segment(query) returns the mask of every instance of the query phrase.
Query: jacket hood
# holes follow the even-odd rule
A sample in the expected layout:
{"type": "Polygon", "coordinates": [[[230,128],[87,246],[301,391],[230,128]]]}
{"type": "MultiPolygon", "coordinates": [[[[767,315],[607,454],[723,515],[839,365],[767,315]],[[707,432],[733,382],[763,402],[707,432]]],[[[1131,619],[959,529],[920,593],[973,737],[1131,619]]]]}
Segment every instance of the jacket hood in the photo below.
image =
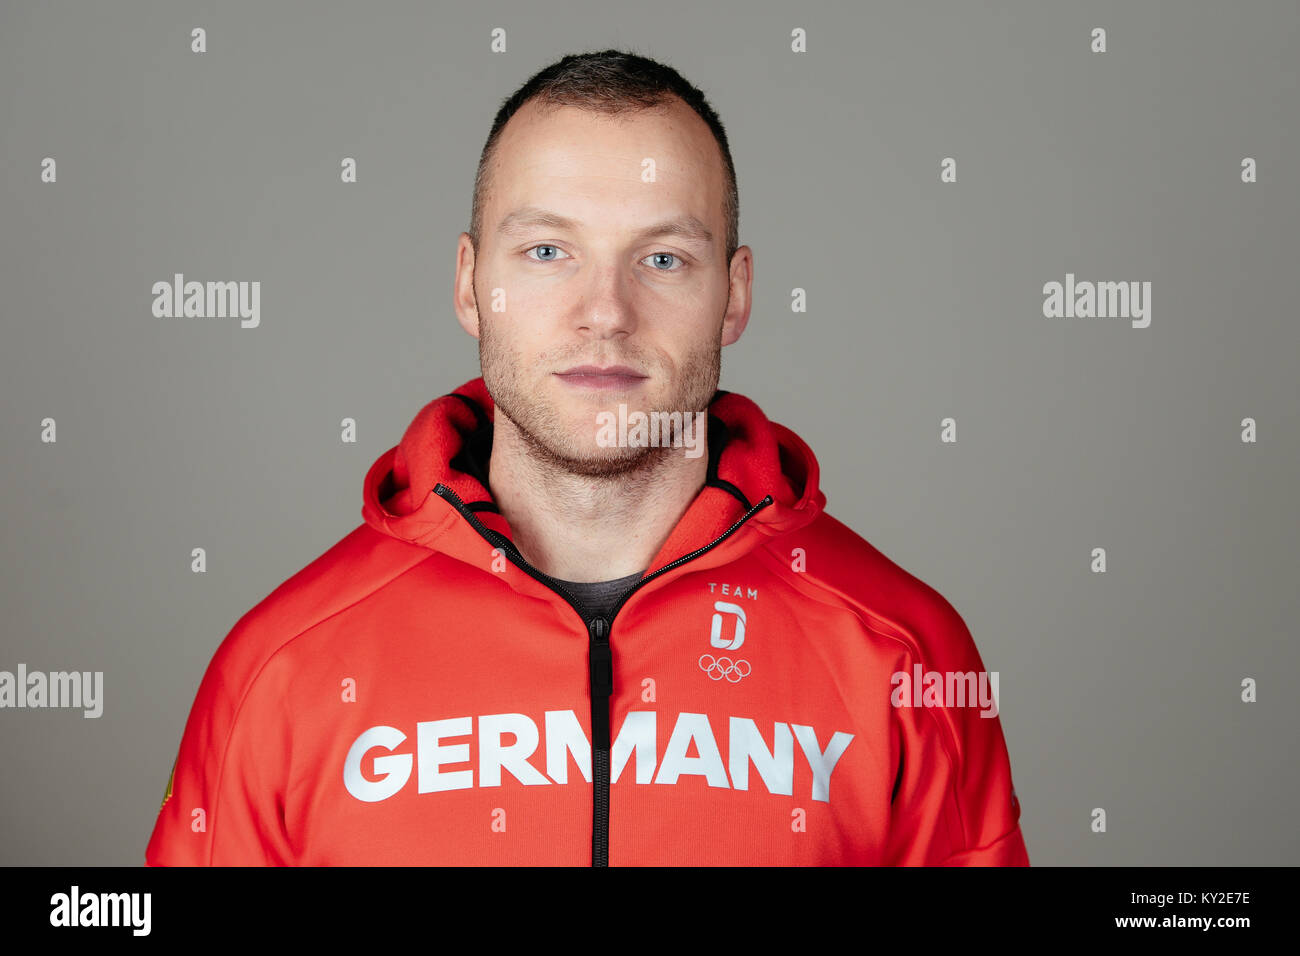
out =
{"type": "MultiPolygon", "coordinates": [[[[481,376],[426,404],[411,422],[398,445],[378,457],[364,479],[362,517],[370,527],[385,535],[445,553],[487,568],[491,551],[463,513],[439,492],[449,488],[484,526],[513,539],[509,525],[490,494],[488,474],[495,406],[481,376]]],[[[769,420],[754,402],[736,393],[717,390],[707,408],[708,470],[705,484],[647,568],[647,573],[713,542],[769,495],[772,501],[758,509],[744,524],[766,536],[776,536],[808,525],[823,511],[826,499],[819,487],[819,466],[809,446],[790,429],[769,420]]],[[[698,562],[697,567],[718,563],[752,547],[766,539],[749,531],[734,535],[712,560],[698,562]]]]}

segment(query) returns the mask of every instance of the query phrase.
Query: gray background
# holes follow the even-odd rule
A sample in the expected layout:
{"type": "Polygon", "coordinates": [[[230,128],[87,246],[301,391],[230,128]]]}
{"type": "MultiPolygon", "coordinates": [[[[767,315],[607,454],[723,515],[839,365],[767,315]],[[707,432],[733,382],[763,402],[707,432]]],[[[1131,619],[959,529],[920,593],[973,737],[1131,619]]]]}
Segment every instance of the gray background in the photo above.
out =
{"type": "Polygon", "coordinates": [[[496,3],[484,9],[416,3],[8,3],[0,9],[0,376],[3,465],[0,668],[104,670],[105,716],[91,721],[72,711],[0,710],[0,863],[139,864],[192,701],[213,650],[245,611],[360,522],[362,476],[426,401],[478,375],[476,343],[457,326],[450,301],[456,235],[467,225],[475,164],[497,107],[529,74],[566,53],[617,46],[667,61],[705,91],[727,127],[740,180],[741,240],[755,249],[754,307],[745,337],[724,351],[722,382],[801,434],[820,458],[829,511],[949,599],[969,624],[988,669],[1000,671],[1003,724],[1033,864],[1293,864],[1297,862],[1297,439],[1298,7],[1297,3],[801,3],[496,3]],[[261,328],[241,330],[237,319],[155,319],[150,286],[177,271],[192,279],[262,281],[261,328]],[[1042,317],[1043,283],[1079,279],[1152,281],[1152,323],[1042,317]],[[359,183],[339,183],[341,157],[358,158],[359,183]],[[1089,53],[1091,27],[1107,27],[1109,53],[1089,53]],[[958,418],[958,444],[940,444],[939,421],[958,418]],[[1240,183],[1241,157],[1258,159],[1260,182],[1240,183]],[[208,53],[189,52],[191,27],[208,29],[208,53]],[[1257,418],[1259,443],[1241,443],[1239,420],[1257,418]],[[507,29],[508,53],[489,53],[490,29],[507,29]],[[955,156],[959,182],[939,183],[939,162],[955,156]],[[1259,680],[1259,702],[1239,701],[1242,677],[1259,680]],[[789,52],[791,28],[808,30],[808,53],[789,52]],[[358,443],[339,442],[342,417],[358,420],[358,443]],[[1108,549],[1108,574],[1088,570],[1095,546],[1108,549]],[[1090,832],[1091,808],[1107,808],[1108,833],[1090,832]],[[208,549],[208,573],[190,572],[193,546],[208,549]],[[58,184],[39,181],[44,156],[58,160],[58,184]],[[44,416],[58,420],[58,444],[39,441],[44,416]],[[793,287],[807,289],[809,312],[790,313],[793,287]]]}

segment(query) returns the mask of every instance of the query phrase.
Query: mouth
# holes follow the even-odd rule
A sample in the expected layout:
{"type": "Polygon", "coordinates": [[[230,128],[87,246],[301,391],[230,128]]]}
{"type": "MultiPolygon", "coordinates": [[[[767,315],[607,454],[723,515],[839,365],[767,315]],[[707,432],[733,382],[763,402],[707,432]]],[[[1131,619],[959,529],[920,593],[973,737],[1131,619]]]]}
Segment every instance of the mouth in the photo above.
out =
{"type": "Polygon", "coordinates": [[[647,376],[628,366],[617,366],[601,367],[590,365],[581,365],[554,374],[565,384],[576,387],[590,389],[624,389],[634,387],[648,380],[647,376]]]}

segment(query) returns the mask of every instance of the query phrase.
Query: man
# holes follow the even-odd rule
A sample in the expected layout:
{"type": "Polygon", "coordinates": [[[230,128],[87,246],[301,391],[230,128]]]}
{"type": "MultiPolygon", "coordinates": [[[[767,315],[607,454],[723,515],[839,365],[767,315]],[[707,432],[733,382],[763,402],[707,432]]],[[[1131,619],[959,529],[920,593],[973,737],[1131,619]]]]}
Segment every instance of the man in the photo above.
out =
{"type": "Polygon", "coordinates": [[[738,198],[725,132],[700,92],[663,64],[611,50],[565,58],[536,75],[502,106],[482,155],[469,233],[460,235],[454,301],[460,324],[479,340],[482,376],[429,403],[365,477],[363,524],[243,617],[217,651],[199,691],[147,855],[149,864],[1028,864],[997,711],[899,692],[899,675],[985,673],[965,623],[942,597],[827,514],[812,450],[746,398],[718,389],[721,347],[737,341],[749,317],[753,254],[737,244],[738,198]]]}

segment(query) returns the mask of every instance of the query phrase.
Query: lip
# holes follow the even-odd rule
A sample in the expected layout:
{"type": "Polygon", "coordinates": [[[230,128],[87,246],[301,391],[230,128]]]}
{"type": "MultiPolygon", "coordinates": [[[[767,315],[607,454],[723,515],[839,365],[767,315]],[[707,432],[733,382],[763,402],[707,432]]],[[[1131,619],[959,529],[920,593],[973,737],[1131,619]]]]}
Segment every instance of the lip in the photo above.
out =
{"type": "Polygon", "coordinates": [[[557,374],[563,377],[574,375],[583,376],[606,376],[628,378],[643,378],[648,377],[630,367],[621,365],[609,366],[604,368],[592,365],[583,365],[573,367],[557,374]]]}
{"type": "Polygon", "coordinates": [[[568,386],[584,389],[612,390],[633,388],[648,380],[647,376],[627,366],[617,366],[601,367],[590,365],[581,365],[554,374],[568,386]]]}

